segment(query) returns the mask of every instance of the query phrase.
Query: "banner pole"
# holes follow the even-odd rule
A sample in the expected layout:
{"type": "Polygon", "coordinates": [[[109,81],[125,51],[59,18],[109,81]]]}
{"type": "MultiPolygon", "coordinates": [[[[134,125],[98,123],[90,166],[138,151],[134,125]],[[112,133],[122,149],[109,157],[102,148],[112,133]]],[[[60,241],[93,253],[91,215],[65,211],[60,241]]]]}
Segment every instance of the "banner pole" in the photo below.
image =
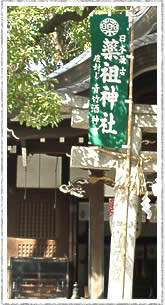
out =
{"type": "MultiPolygon", "coordinates": [[[[128,119],[127,140],[127,147],[126,168],[126,178],[125,199],[125,221],[123,221],[122,226],[122,249],[121,253],[122,257],[122,266],[121,270],[122,284],[122,298],[124,298],[125,275],[126,261],[126,253],[127,233],[128,212],[129,202],[129,195],[130,183],[131,163],[131,140],[132,120],[132,109],[133,103],[129,101],[128,108],[128,119]]],[[[133,58],[134,60],[133,54],[133,50],[134,30],[134,23],[133,6],[131,10],[132,17],[131,15],[131,23],[130,44],[130,65],[129,86],[129,100],[132,101],[133,99],[133,58]]]]}

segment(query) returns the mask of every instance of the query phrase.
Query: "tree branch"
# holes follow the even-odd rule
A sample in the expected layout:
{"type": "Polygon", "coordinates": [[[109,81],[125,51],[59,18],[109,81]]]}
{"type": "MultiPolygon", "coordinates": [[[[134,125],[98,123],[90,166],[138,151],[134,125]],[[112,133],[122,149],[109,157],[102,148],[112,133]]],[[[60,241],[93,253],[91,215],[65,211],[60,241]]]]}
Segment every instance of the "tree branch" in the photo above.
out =
{"type": "Polygon", "coordinates": [[[65,12],[61,15],[57,14],[53,16],[53,18],[49,20],[49,21],[44,24],[42,28],[39,29],[40,33],[48,34],[54,32],[55,27],[59,26],[61,24],[70,20],[77,21],[75,22],[80,22],[84,20],[85,18],[89,16],[89,14],[97,7],[95,6],[89,6],[85,7],[82,15],[81,16],[79,15],[75,12],[65,12]]]}

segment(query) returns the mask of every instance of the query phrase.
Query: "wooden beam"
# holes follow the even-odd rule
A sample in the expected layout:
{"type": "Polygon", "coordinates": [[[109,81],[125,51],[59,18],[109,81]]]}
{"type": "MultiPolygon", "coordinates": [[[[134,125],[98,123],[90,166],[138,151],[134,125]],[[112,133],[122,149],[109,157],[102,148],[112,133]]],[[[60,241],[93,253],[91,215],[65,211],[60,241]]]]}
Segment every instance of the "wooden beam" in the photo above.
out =
{"type": "MultiPolygon", "coordinates": [[[[119,158],[104,152],[95,150],[90,147],[85,147],[81,146],[77,147],[73,146],[71,150],[71,161],[70,166],[76,168],[88,169],[107,170],[115,169],[116,167],[116,162],[119,158]]],[[[144,172],[154,172],[158,169],[156,169],[157,164],[156,160],[149,160],[143,162],[143,168],[144,172]]],[[[156,159],[158,153],[154,152],[141,152],[139,155],[144,158],[145,157],[147,158],[152,157],[156,159]]],[[[135,164],[138,162],[134,161],[132,162],[135,164]]]]}
{"type": "Polygon", "coordinates": [[[28,153],[32,153],[32,154],[36,153],[47,154],[58,155],[62,155],[68,153],[70,153],[71,149],[72,146],[68,144],[64,143],[53,144],[52,146],[48,143],[44,143],[44,145],[40,144],[42,143],[38,143],[34,142],[36,143],[31,143],[27,145],[28,151],[28,153]]]}
{"type": "Polygon", "coordinates": [[[13,129],[14,132],[17,137],[25,139],[25,140],[30,139],[37,139],[45,137],[46,138],[50,138],[69,137],[82,136],[86,134],[86,131],[78,128],[79,129],[75,129],[70,126],[70,118],[69,120],[65,120],[60,123],[58,127],[50,128],[52,127],[44,127],[39,130],[36,129],[31,127],[27,127],[24,125],[21,126],[19,123],[9,123],[8,126],[9,129],[13,129]]]}
{"type": "MultiPolygon", "coordinates": [[[[78,246],[77,242],[78,226],[78,198],[77,198],[73,196],[69,196],[67,195],[69,199],[70,204],[69,205],[69,258],[72,263],[71,278],[71,282],[74,283],[78,281],[78,260],[77,262],[78,256],[78,246]]],[[[74,287],[71,287],[71,291],[72,289],[74,287]]]]}
{"type": "MultiPolygon", "coordinates": [[[[64,142],[60,142],[60,138],[49,139],[51,138],[45,138],[45,142],[40,142],[40,138],[34,139],[30,139],[26,140],[26,145],[28,155],[30,153],[34,154],[35,153],[49,154],[56,155],[62,155],[68,153],[70,154],[71,148],[73,145],[76,146],[80,145],[83,146],[87,146],[88,144],[88,140],[87,131],[86,134],[79,137],[74,137],[64,138],[64,142]],[[82,140],[83,137],[83,143],[79,140],[82,140]]],[[[18,155],[22,154],[21,148],[22,148],[21,144],[20,142],[13,139],[14,140],[10,139],[8,141],[8,145],[11,146],[15,145],[16,147],[16,152],[18,155]]]]}
{"type": "MultiPolygon", "coordinates": [[[[48,139],[46,138],[44,143],[42,143],[38,140],[40,139],[32,140],[27,140],[26,142],[26,146],[29,154],[30,153],[37,153],[56,154],[61,155],[66,153],[70,153],[72,145],[80,145],[80,143],[79,142],[79,137],[74,137],[72,138],[65,138],[65,139],[64,143],[60,143],[59,140],[60,139],[48,139]]],[[[88,141],[88,138],[86,134],[83,138],[84,138],[84,143],[82,144],[81,145],[87,145],[88,141]]]]}
{"type": "Polygon", "coordinates": [[[149,133],[147,134],[152,133],[156,134],[157,132],[157,127],[148,127],[150,128],[146,127],[143,127],[142,130],[144,133],[149,133]]]}

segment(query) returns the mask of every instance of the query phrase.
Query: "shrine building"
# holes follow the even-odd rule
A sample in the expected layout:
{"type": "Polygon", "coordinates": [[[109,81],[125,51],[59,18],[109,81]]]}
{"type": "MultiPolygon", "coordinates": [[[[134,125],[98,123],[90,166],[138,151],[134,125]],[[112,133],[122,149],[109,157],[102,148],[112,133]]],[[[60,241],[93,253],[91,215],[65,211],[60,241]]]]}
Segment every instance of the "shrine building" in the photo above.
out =
{"type": "Polygon", "coordinates": [[[91,48],[87,51],[49,75],[57,92],[64,98],[61,106],[62,120],[57,127],[42,127],[40,131],[20,124],[9,114],[7,124],[8,129],[7,140],[7,272],[8,277],[7,290],[7,298],[12,299],[43,299],[64,298],[113,299],[122,298],[122,294],[129,299],[156,299],[158,294],[157,285],[157,205],[159,201],[152,189],[157,177],[157,6],[149,6],[144,9],[143,13],[135,18],[134,28],[133,97],[132,136],[132,146],[131,177],[132,189],[129,200],[127,228],[127,241],[125,268],[125,284],[122,288],[120,256],[123,249],[122,238],[122,229],[124,210],[122,203],[124,196],[125,158],[126,148],[108,149],[88,144],[88,121],[91,57],[91,48]],[[145,180],[151,207],[152,216],[149,221],[141,205],[143,196],[136,193],[137,182],[135,178],[137,171],[145,180]],[[53,79],[59,79],[57,84],[53,79]]]}

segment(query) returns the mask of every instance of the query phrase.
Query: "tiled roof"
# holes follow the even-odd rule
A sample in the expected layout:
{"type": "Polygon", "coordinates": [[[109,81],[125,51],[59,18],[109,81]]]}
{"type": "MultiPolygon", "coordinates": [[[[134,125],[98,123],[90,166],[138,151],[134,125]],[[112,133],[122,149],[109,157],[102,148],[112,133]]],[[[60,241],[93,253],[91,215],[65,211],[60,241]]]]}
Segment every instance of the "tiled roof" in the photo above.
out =
{"type": "MultiPolygon", "coordinates": [[[[156,21],[156,7],[146,7],[142,13],[138,15],[134,18],[134,37],[135,41],[134,42],[135,48],[139,47],[142,44],[152,43],[152,37],[145,36],[151,29],[153,25],[154,21],[156,21]]],[[[49,75],[49,78],[56,78],[62,74],[69,71],[70,70],[77,66],[82,64],[89,59],[90,59],[91,55],[91,50],[90,48],[84,52],[80,55],[69,62],[59,69],[49,75]]],[[[131,23],[129,26],[131,27],[131,23]]]]}

